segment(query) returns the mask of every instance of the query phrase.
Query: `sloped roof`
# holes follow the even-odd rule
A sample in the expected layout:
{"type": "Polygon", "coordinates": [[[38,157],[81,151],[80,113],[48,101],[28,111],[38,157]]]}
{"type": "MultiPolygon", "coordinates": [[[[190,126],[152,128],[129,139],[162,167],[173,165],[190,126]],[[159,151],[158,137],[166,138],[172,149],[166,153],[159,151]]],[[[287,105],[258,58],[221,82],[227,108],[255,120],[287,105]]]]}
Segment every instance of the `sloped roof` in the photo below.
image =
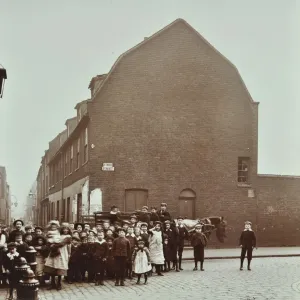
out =
{"type": "Polygon", "coordinates": [[[167,30],[172,27],[179,23],[183,24],[184,25],[188,28],[195,34],[207,45],[214,51],[235,70],[242,85],[247,93],[250,102],[254,104],[259,104],[259,102],[255,102],[252,98],[244,82],[235,65],[228,59],[223,55],[213,46],[197,31],[190,25],[184,20],[180,18],[179,18],[174,21],[151,36],[146,38],[140,43],[120,55],[103,81],[99,88],[93,96],[93,98],[100,93],[103,87],[108,81],[110,79],[111,75],[116,68],[125,57],[146,44],[150,41],[154,39],[159,36],[167,30]]]}

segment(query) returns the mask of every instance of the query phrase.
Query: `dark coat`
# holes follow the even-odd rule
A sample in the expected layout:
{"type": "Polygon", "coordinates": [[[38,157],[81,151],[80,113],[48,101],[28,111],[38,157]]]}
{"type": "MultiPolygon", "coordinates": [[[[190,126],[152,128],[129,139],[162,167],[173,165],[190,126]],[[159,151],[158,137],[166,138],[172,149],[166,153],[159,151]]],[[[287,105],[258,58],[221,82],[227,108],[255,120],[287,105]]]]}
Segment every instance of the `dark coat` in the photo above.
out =
{"type": "Polygon", "coordinates": [[[249,230],[242,232],[239,241],[240,245],[242,245],[242,247],[248,247],[246,248],[256,247],[256,236],[254,232],[249,230]]]}
{"type": "Polygon", "coordinates": [[[202,248],[206,247],[207,243],[207,239],[205,235],[201,232],[197,233],[199,232],[194,232],[193,234],[192,232],[191,239],[191,245],[194,247],[198,246],[202,248]]]}
{"type": "Polygon", "coordinates": [[[189,238],[189,234],[188,231],[185,226],[181,227],[179,226],[177,227],[178,231],[178,236],[177,243],[178,247],[184,247],[184,241],[188,239],[189,238]]]}
{"type": "Polygon", "coordinates": [[[131,259],[131,248],[130,243],[128,239],[124,237],[118,237],[113,241],[113,245],[112,247],[113,251],[113,255],[116,257],[119,256],[126,257],[130,259],[131,259]]]}
{"type": "Polygon", "coordinates": [[[15,239],[16,235],[21,233],[23,237],[25,233],[25,232],[21,230],[19,231],[15,229],[16,230],[12,230],[9,235],[7,242],[7,243],[14,242],[15,242],[15,239]]]}
{"type": "Polygon", "coordinates": [[[133,252],[134,248],[137,243],[137,239],[134,235],[133,237],[129,235],[126,235],[126,239],[128,239],[130,243],[131,249],[131,253],[133,252]]]}
{"type": "Polygon", "coordinates": [[[145,243],[145,247],[147,247],[148,249],[149,245],[149,233],[147,232],[145,233],[141,232],[141,236],[145,243]]]}
{"type": "Polygon", "coordinates": [[[147,223],[149,226],[150,221],[151,217],[150,219],[150,214],[148,213],[140,213],[138,217],[139,221],[142,222],[147,223]]]}
{"type": "Polygon", "coordinates": [[[169,243],[167,244],[164,243],[163,245],[163,249],[164,257],[166,262],[169,262],[174,260],[174,252],[173,252],[169,243]]]}
{"type": "Polygon", "coordinates": [[[95,244],[94,251],[92,255],[92,259],[96,261],[100,261],[99,260],[103,261],[104,258],[106,260],[108,256],[108,245],[106,241],[104,241],[104,242],[100,244],[101,243],[95,242],[95,244]]]}
{"type": "Polygon", "coordinates": [[[150,220],[152,222],[160,221],[160,218],[158,214],[156,213],[152,213],[151,211],[150,220]]]}
{"type": "Polygon", "coordinates": [[[160,220],[164,225],[164,222],[168,220],[171,221],[172,219],[170,213],[167,211],[159,211],[158,214],[160,220]]]}

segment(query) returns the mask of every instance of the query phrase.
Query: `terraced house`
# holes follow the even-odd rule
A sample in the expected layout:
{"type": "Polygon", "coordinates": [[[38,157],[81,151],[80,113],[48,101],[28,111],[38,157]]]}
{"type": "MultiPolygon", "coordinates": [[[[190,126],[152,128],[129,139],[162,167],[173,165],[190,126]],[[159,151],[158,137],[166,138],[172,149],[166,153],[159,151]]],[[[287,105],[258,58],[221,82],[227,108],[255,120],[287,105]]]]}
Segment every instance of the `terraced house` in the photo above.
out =
{"type": "Polygon", "coordinates": [[[254,224],[261,245],[283,245],[300,244],[298,235],[300,202],[299,195],[299,177],[258,175],[257,171],[258,149],[258,102],[253,100],[235,66],[221,54],[184,20],[178,19],[120,56],[108,73],[94,77],[90,82],[91,98],[76,105],[76,117],[66,122],[66,129],[51,142],[43,158],[38,178],[40,189],[40,221],[44,226],[50,218],[68,221],[80,220],[81,216],[91,214],[96,210],[108,210],[112,204],[117,204],[122,211],[132,211],[145,205],[158,207],[161,202],[167,202],[169,210],[174,217],[178,214],[191,218],[220,215],[228,220],[227,246],[236,245],[244,221],[249,218],[254,224]]]}

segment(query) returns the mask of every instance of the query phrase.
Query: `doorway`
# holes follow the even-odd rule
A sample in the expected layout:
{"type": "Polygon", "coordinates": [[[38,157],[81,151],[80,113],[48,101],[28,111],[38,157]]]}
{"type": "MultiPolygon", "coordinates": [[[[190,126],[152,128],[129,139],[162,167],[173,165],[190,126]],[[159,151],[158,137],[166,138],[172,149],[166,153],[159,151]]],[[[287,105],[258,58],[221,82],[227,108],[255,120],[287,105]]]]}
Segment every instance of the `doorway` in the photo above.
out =
{"type": "Polygon", "coordinates": [[[140,189],[127,189],[129,190],[125,190],[125,211],[128,212],[133,212],[137,210],[141,210],[143,206],[146,206],[148,201],[148,190],[140,189]]]}
{"type": "Polygon", "coordinates": [[[178,204],[179,210],[179,215],[184,218],[191,219],[195,219],[195,206],[196,194],[193,190],[189,189],[185,189],[180,193],[179,198],[179,206],[178,204]]]}

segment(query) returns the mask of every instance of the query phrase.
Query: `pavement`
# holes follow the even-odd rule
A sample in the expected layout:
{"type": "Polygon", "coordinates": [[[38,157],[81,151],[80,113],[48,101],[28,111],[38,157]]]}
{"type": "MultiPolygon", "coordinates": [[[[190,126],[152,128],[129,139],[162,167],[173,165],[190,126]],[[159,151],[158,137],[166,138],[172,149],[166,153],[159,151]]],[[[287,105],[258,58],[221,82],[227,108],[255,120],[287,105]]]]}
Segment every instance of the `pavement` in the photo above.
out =
{"type": "MultiPolygon", "coordinates": [[[[253,257],[259,258],[268,257],[281,257],[300,256],[300,247],[262,247],[260,248],[254,248],[253,253],[253,257]]],[[[234,248],[230,249],[205,249],[205,259],[229,259],[240,258],[240,254],[241,250],[240,248],[234,248]]],[[[183,260],[193,260],[193,249],[189,247],[184,249],[183,256],[183,260]]]]}
{"type": "MultiPolygon", "coordinates": [[[[141,299],[146,300],[177,299],[188,300],[192,299],[211,300],[300,300],[300,272],[299,263],[300,259],[297,257],[281,257],[277,258],[272,257],[268,258],[259,258],[253,259],[252,266],[252,271],[239,271],[239,261],[232,259],[217,259],[206,261],[204,265],[205,272],[191,270],[195,267],[191,261],[184,261],[183,266],[184,270],[179,273],[173,271],[166,273],[164,277],[160,277],[155,275],[149,278],[147,285],[136,285],[135,280],[126,280],[125,287],[115,287],[113,281],[105,281],[105,286],[97,286],[88,283],[67,285],[64,282],[62,291],[48,291],[45,289],[40,289],[39,294],[41,300],[82,300],[105,299],[118,300],[141,299]]],[[[0,288],[0,299],[4,300],[7,294],[6,290],[0,288]]]]}

